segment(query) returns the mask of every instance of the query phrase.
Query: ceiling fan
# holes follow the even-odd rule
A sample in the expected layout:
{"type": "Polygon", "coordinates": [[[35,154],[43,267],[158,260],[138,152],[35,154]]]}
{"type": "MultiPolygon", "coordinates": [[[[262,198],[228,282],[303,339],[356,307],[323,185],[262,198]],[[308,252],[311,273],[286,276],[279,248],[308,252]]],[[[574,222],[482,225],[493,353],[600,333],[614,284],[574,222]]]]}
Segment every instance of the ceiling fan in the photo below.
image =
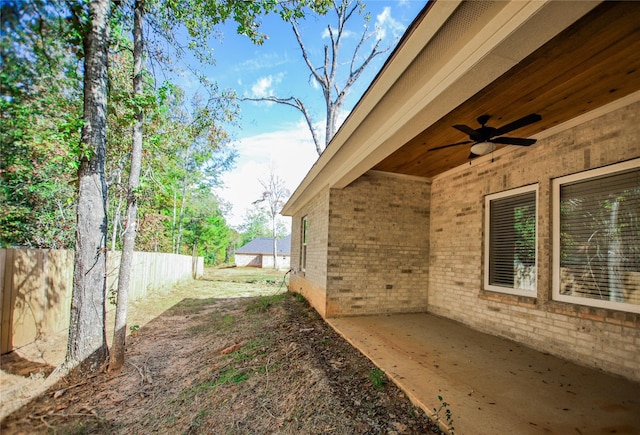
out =
{"type": "Polygon", "coordinates": [[[453,127],[469,136],[470,140],[446,145],[430,149],[429,151],[433,151],[455,146],[472,143],[470,151],[469,159],[484,155],[490,153],[495,150],[497,144],[504,144],[522,146],[529,146],[535,143],[535,139],[508,137],[502,135],[538,121],[542,119],[541,115],[537,114],[530,114],[499,128],[490,127],[486,125],[491,116],[489,115],[481,115],[476,119],[481,126],[478,130],[465,125],[454,125],[453,127]]]}

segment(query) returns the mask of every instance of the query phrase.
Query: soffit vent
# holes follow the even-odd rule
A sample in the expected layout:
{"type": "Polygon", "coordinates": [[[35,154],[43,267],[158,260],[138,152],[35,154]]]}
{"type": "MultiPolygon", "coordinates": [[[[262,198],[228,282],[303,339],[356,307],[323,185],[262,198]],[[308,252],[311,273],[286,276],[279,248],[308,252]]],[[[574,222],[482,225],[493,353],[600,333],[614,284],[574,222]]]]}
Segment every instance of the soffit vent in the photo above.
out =
{"type": "Polygon", "coordinates": [[[381,125],[388,119],[388,114],[396,112],[403,105],[415,94],[416,84],[423,82],[436,74],[452,56],[463,46],[468,43],[485,24],[488,20],[487,15],[492,16],[504,5],[500,2],[484,1],[473,1],[462,3],[439,30],[411,64],[405,72],[387,92],[387,96],[380,101],[372,111],[367,120],[358,128],[368,131],[381,125]]]}
{"type": "Polygon", "coordinates": [[[487,13],[495,14],[495,10],[504,7],[497,2],[487,1],[468,1],[461,4],[421,52],[407,71],[405,75],[401,80],[403,87],[415,89],[415,83],[420,82],[423,77],[431,77],[442,67],[444,62],[449,59],[473,38],[487,22],[487,13]]]}

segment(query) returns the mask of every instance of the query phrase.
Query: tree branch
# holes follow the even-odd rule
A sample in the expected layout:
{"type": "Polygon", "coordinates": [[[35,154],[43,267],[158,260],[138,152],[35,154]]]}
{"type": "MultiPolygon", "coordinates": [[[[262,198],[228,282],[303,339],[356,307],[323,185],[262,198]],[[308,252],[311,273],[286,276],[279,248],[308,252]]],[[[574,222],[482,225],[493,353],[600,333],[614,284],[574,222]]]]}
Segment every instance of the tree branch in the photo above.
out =
{"type": "Polygon", "coordinates": [[[315,68],[309,59],[307,51],[305,46],[302,40],[295,22],[292,22],[292,28],[296,37],[298,43],[301,49],[302,55],[305,62],[316,80],[322,85],[323,81],[322,76],[317,73],[315,68]]]}
{"type": "Polygon", "coordinates": [[[303,115],[313,139],[316,150],[319,156],[322,152],[323,148],[317,135],[317,133],[314,128],[312,119],[304,103],[298,97],[280,98],[273,96],[267,96],[269,97],[255,98],[241,98],[241,101],[254,101],[258,102],[263,101],[267,101],[289,106],[295,108],[300,111],[303,115]]]}

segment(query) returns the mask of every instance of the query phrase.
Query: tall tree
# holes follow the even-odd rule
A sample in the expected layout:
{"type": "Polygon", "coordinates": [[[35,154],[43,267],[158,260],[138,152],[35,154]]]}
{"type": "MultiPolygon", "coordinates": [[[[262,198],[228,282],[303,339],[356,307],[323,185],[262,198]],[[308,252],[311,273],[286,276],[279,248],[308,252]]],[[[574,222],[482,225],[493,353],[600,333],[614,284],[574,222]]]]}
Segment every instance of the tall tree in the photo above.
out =
{"type": "Polygon", "coordinates": [[[273,259],[274,269],[278,269],[277,258],[277,240],[278,236],[277,229],[277,217],[289,196],[290,192],[286,187],[283,180],[276,175],[274,169],[272,168],[266,180],[259,180],[263,190],[262,197],[254,202],[254,204],[265,203],[267,212],[271,222],[271,232],[273,240],[273,259]]]}
{"type": "Polygon", "coordinates": [[[185,244],[191,245],[193,257],[203,256],[206,264],[218,264],[225,260],[228,246],[231,242],[230,238],[231,232],[223,216],[223,209],[218,198],[214,196],[208,186],[202,186],[193,192],[193,199],[189,204],[187,208],[184,239],[185,244]]]}
{"type": "MultiPolygon", "coordinates": [[[[128,298],[131,270],[137,230],[138,190],[140,183],[140,176],[143,142],[143,110],[139,103],[138,105],[133,128],[130,165],[127,195],[126,225],[118,277],[117,299],[115,325],[109,364],[109,370],[119,370],[124,365],[125,353],[128,298]]],[[[144,0],[135,0],[134,12],[133,40],[134,44],[133,55],[134,62],[133,77],[133,86],[134,98],[142,99],[143,95],[143,36],[144,0]]]]}
{"type": "Polygon", "coordinates": [[[390,50],[391,46],[381,47],[382,40],[375,29],[371,31],[368,26],[370,17],[365,11],[365,5],[362,0],[338,0],[333,2],[333,10],[336,16],[336,26],[327,25],[327,34],[329,38],[329,44],[324,45],[323,57],[319,65],[313,63],[311,51],[303,41],[298,22],[294,20],[291,23],[292,29],[301,50],[302,57],[310,72],[311,78],[321,87],[326,111],[324,142],[314,127],[314,122],[310,110],[300,97],[292,96],[287,97],[271,96],[259,98],[244,98],[253,101],[268,101],[292,107],[301,112],[312,136],[318,156],[319,156],[338,130],[338,118],[349,91],[369,65],[375,58],[390,50]],[[346,27],[349,21],[359,16],[364,20],[364,29],[353,51],[347,58],[341,52],[343,41],[347,33],[346,27]],[[349,70],[345,75],[339,65],[349,64],[349,70]],[[376,40],[367,47],[367,43],[374,39],[376,40]]]}
{"type": "Polygon", "coordinates": [[[78,367],[81,372],[96,372],[107,362],[108,352],[105,329],[106,273],[107,207],[107,189],[105,175],[108,75],[108,54],[110,30],[111,0],[92,0],[88,5],[88,14],[81,5],[74,5],[74,17],[84,31],[83,36],[84,62],[84,106],[80,164],[78,175],[77,229],[74,262],[74,275],[70,324],[66,358],[63,364],[67,370],[78,367]]]}
{"type": "Polygon", "coordinates": [[[239,228],[241,234],[240,247],[258,237],[269,237],[271,234],[270,224],[269,219],[264,210],[260,205],[260,201],[255,203],[252,209],[248,210],[243,218],[243,222],[239,228]]]}

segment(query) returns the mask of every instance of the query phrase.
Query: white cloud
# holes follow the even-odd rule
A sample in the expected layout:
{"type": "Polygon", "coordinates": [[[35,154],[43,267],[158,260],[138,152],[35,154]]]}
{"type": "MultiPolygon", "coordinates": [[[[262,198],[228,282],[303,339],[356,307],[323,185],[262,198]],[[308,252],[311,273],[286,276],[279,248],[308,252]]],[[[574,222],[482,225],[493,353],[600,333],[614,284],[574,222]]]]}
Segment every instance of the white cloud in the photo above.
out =
{"type": "Polygon", "coordinates": [[[289,53],[285,51],[279,51],[277,52],[263,52],[257,53],[250,58],[237,63],[232,68],[234,72],[260,71],[266,68],[272,69],[276,67],[280,67],[291,63],[292,59],[289,57],[289,53]]]}
{"type": "Polygon", "coordinates": [[[267,77],[263,77],[258,80],[251,88],[253,96],[259,97],[263,97],[269,94],[268,90],[271,88],[272,80],[271,76],[267,77]]]}
{"type": "Polygon", "coordinates": [[[394,39],[402,36],[406,29],[404,25],[395,19],[391,15],[391,8],[388,6],[383,9],[381,13],[376,16],[376,30],[378,39],[384,39],[388,31],[394,39]]]}
{"type": "MultiPolygon", "coordinates": [[[[342,37],[344,38],[348,38],[356,34],[352,31],[347,29],[343,29],[342,33],[342,37]]],[[[325,27],[322,33],[321,38],[324,39],[330,38],[329,29],[325,27]]],[[[337,34],[338,30],[334,28],[332,28],[332,30],[334,37],[337,37],[337,34]]]]}
{"type": "Polygon", "coordinates": [[[282,73],[275,76],[271,75],[264,77],[259,78],[251,87],[251,96],[255,98],[263,98],[274,94],[273,85],[279,83],[282,79],[282,73]]]}
{"type": "Polygon", "coordinates": [[[236,227],[242,224],[246,212],[252,207],[252,203],[261,197],[262,191],[260,181],[267,178],[272,167],[276,172],[277,176],[283,180],[286,187],[293,193],[318,157],[310,135],[305,124],[301,123],[288,130],[270,132],[239,140],[234,145],[239,153],[239,157],[236,169],[223,175],[224,188],[217,189],[218,196],[232,204],[231,213],[226,217],[229,225],[236,227]]]}

